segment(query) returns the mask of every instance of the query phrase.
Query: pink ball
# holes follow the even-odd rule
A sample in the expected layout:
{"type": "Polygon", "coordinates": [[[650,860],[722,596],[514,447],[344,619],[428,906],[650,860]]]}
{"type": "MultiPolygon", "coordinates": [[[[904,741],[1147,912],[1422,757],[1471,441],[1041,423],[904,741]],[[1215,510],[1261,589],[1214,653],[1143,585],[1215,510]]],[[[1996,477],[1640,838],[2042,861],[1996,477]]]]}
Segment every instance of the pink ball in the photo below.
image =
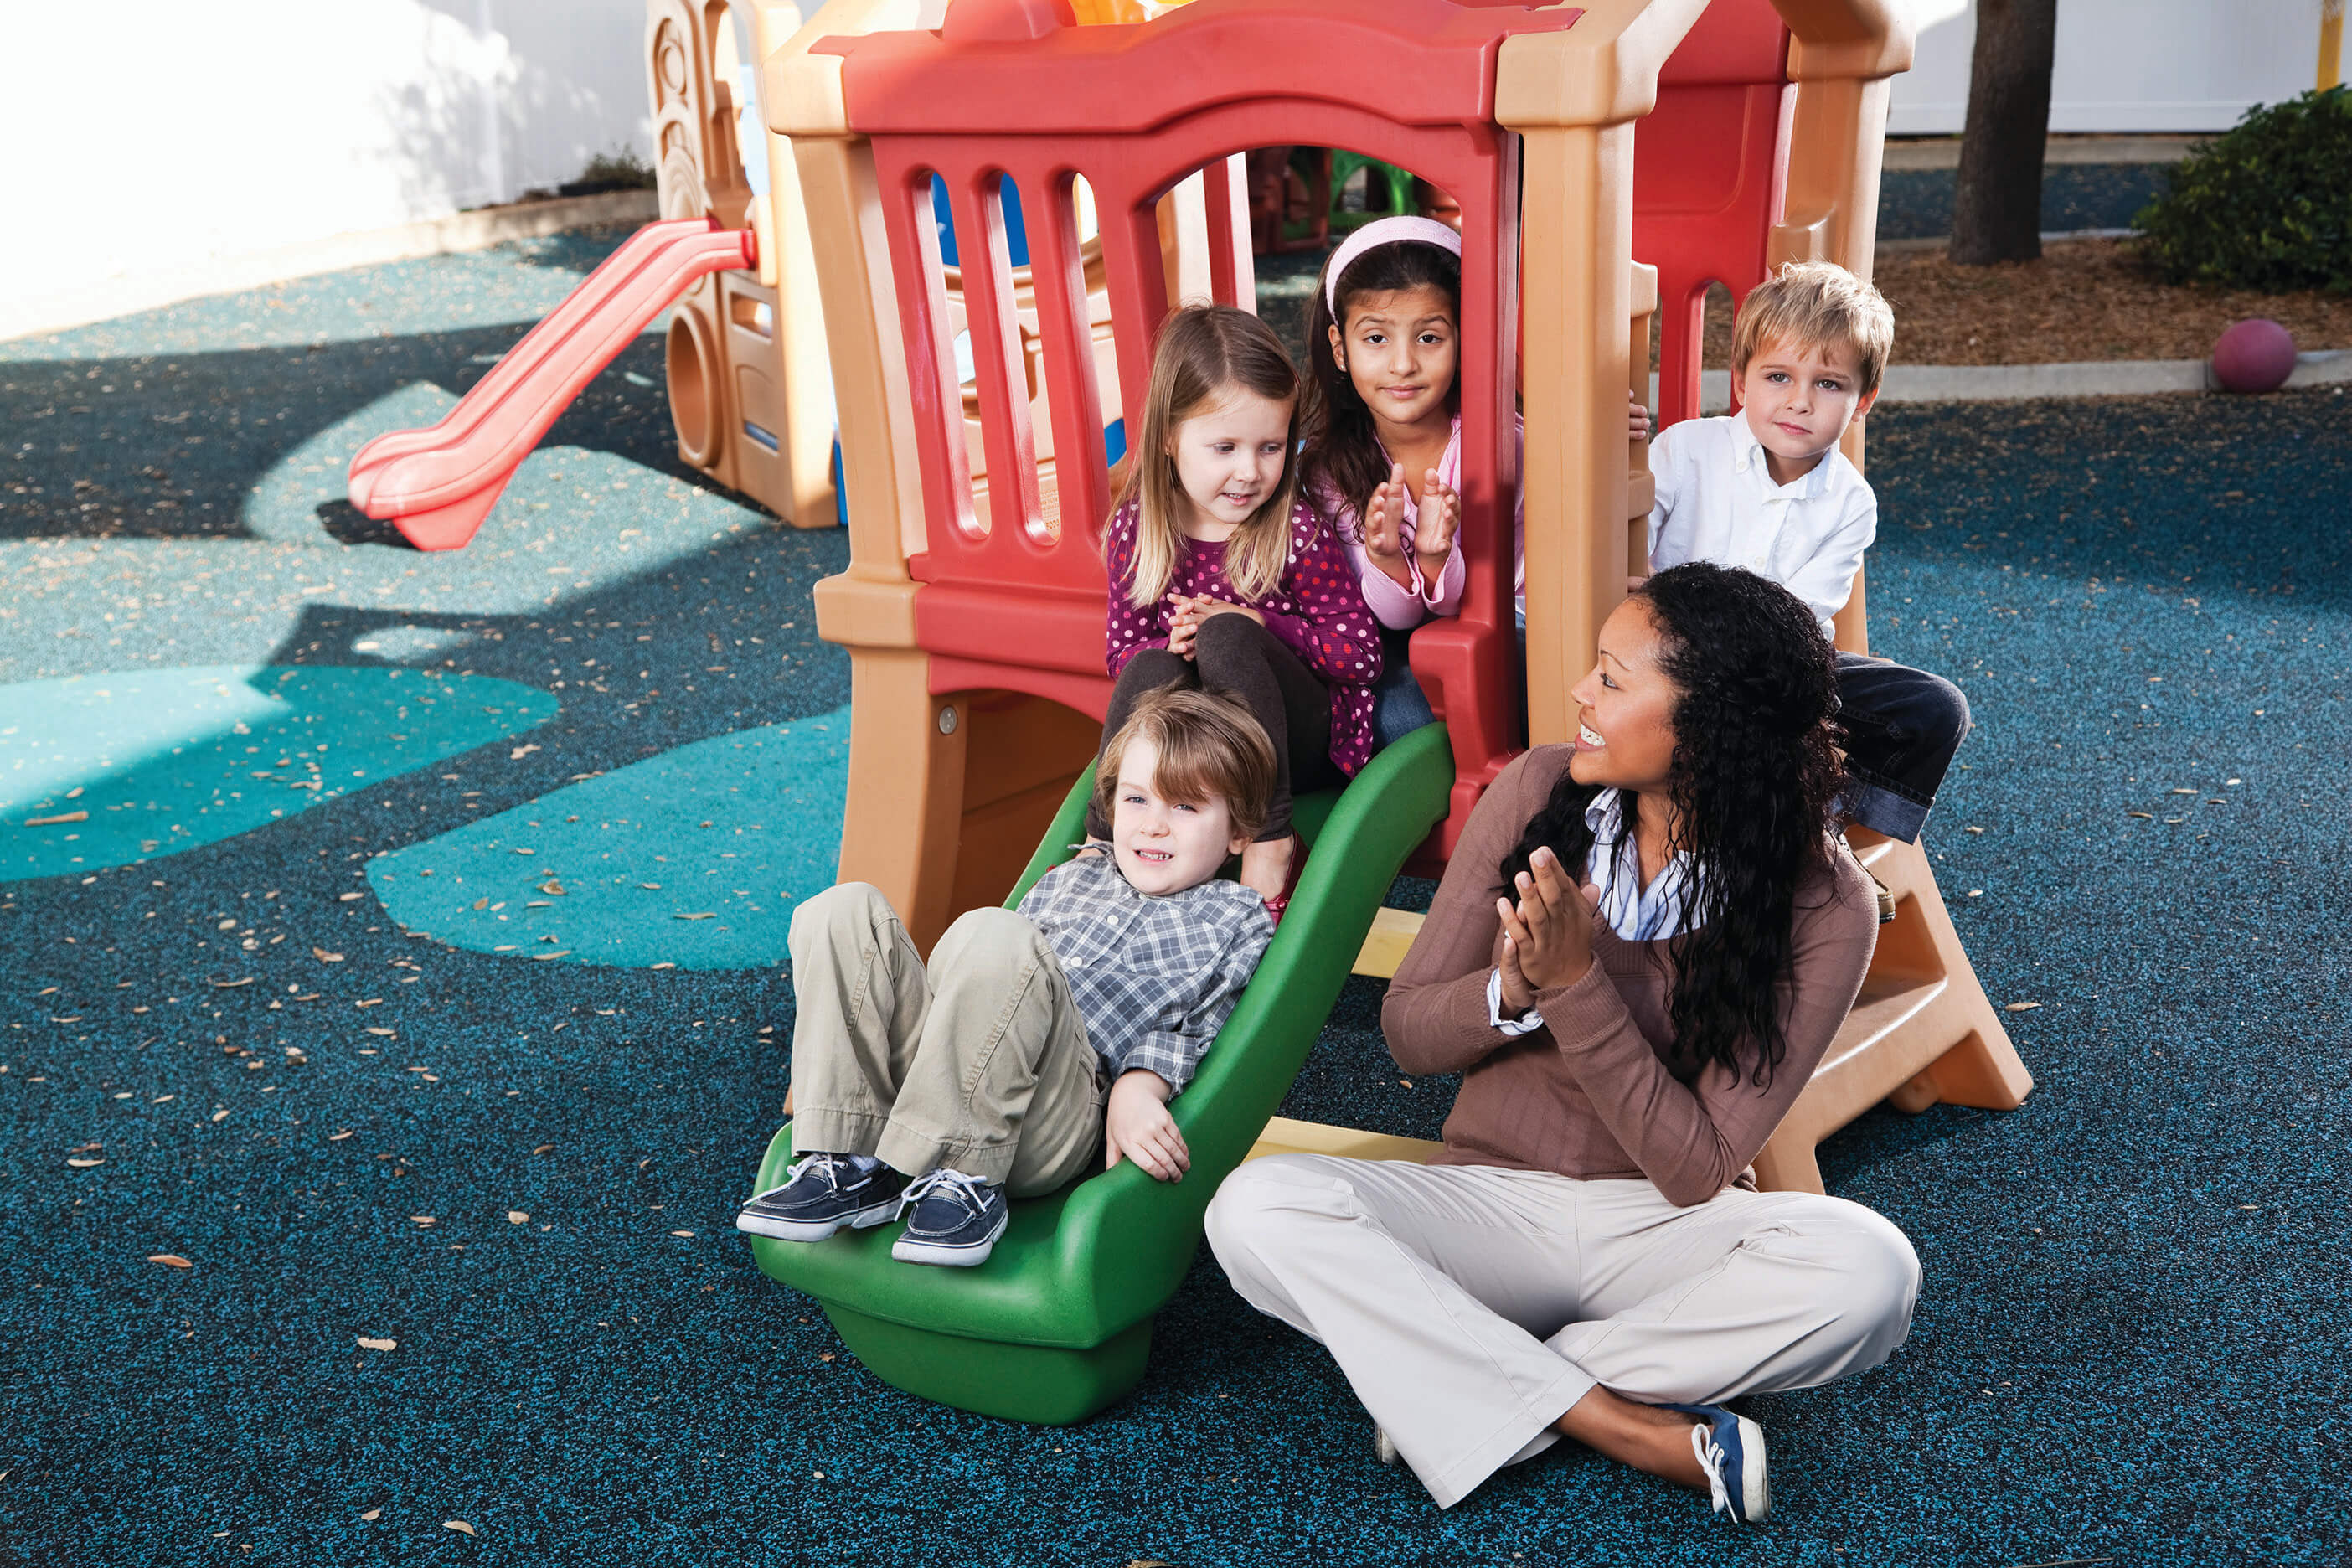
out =
{"type": "Polygon", "coordinates": [[[2296,353],[2291,333],[2275,321],[2257,318],[2238,321],[2224,330],[2214,345],[2211,359],[2213,375],[2222,387],[2236,393],[2259,394],[2275,390],[2285,383],[2296,364],[2296,353]]]}

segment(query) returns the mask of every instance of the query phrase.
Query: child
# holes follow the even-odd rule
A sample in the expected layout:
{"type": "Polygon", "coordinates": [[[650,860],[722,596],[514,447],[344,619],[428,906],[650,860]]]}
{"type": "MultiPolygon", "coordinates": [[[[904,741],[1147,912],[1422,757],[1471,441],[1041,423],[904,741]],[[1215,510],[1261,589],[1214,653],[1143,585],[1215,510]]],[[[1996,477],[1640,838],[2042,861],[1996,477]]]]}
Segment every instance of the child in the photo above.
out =
{"type": "MultiPolygon", "coordinates": [[[[1875,496],[1837,443],[1874,404],[1893,339],[1892,312],[1877,291],[1835,264],[1790,263],[1748,295],[1735,325],[1734,361],[1742,406],[1737,415],[1684,421],[1661,431],[1650,451],[1656,497],[1649,525],[1650,566],[1654,571],[1701,559],[1745,568],[1781,584],[1807,603],[1828,637],[1876,532],[1875,496]]],[[[1969,721],[1968,703],[1958,689],[1935,675],[1843,651],[1837,656],[1848,759],[1841,808],[1848,819],[1893,838],[1915,843],[1969,721]]],[[[1881,919],[1894,911],[1881,889],[1881,919]]]]}
{"type": "MultiPolygon", "coordinates": [[[[1134,452],[1105,541],[1109,579],[1106,667],[1115,679],[1105,729],[1114,733],[1144,693],[1171,685],[1223,689],[1251,710],[1273,744],[1276,772],[1268,809],[1241,860],[1240,881],[1257,890],[1278,922],[1305,855],[1290,819],[1292,795],[1351,777],[1373,750],[1371,688],[1382,671],[1379,638],[1345,553],[1296,492],[1299,378],[1276,335],[1255,316],[1227,306],[1195,306],[1175,311],[1161,328],[1134,452]]],[[[1098,807],[1087,819],[1089,838],[1100,839],[1108,822],[1098,807]]]]}
{"type": "Polygon", "coordinates": [[[1276,769],[1275,751],[1245,710],[1205,692],[1164,689],[1142,695],[1106,747],[1094,796],[1109,823],[1109,855],[1081,856],[1045,874],[1013,912],[988,908],[965,913],[939,939],[927,969],[885,898],[868,884],[836,885],[795,910],[789,936],[797,1015],[793,1032],[794,1160],[787,1183],[743,1205],[739,1229],[787,1241],[815,1241],[913,1212],[891,1252],[900,1261],[968,1267],[984,1262],[1008,1221],[1007,1197],[1050,1193],[1082,1173],[1102,1147],[1106,1170],[1126,1157],[1160,1181],[1181,1180],[1190,1154],[1166,1103],[1187,1085],[1268,945],[1274,928],[1257,895],[1214,874],[1261,827],[1276,769]]]}
{"type": "MultiPolygon", "coordinates": [[[[1383,746],[1433,720],[1433,712],[1407,664],[1405,634],[1429,617],[1458,615],[1465,570],[1458,542],[1462,453],[1458,388],[1461,238],[1452,227],[1426,217],[1391,217],[1358,228],[1327,261],[1310,310],[1307,336],[1321,405],[1301,459],[1309,497],[1348,546],[1366,604],[1383,626],[1384,672],[1376,689],[1377,738],[1383,746]],[[1417,497],[1407,476],[1420,477],[1417,497]]],[[[1525,626],[1523,495],[1515,511],[1515,591],[1518,621],[1525,626]]],[[[1645,415],[1635,409],[1635,436],[1647,435],[1645,415]]],[[[1515,420],[1515,437],[1524,448],[1524,430],[1515,420]]]]}

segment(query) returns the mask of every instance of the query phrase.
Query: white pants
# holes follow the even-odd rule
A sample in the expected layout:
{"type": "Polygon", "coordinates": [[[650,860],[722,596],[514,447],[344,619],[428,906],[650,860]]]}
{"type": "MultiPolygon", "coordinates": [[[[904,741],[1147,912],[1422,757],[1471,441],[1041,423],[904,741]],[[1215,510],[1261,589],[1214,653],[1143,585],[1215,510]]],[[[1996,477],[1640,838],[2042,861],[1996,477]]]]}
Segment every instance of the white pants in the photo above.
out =
{"type": "Polygon", "coordinates": [[[1208,1241],[1236,1289],[1255,1307],[1318,1340],[1330,1351],[1359,1398],[1442,1508],[1460,1501],[1499,1468],[1539,1452],[1558,1438],[1550,1425],[1597,1385],[1640,1403],[1717,1403],[1738,1394],[1816,1386],[1879,1364],[1905,1340],[1921,1278],[1916,1258],[1903,1233],[1872,1210],[1835,1197],[1728,1189],[1703,1205],[1676,1208],[1647,1180],[1580,1181],[1542,1173],[1290,1154],[1251,1161],[1226,1178],[1207,1212],[1208,1241]]]}

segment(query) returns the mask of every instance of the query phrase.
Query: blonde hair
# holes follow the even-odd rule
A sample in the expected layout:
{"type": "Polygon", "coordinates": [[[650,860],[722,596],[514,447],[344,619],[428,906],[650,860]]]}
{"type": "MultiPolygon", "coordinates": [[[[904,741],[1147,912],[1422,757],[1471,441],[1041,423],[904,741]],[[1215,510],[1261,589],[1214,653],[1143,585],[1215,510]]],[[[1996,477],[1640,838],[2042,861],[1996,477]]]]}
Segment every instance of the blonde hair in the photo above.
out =
{"type": "Polygon", "coordinates": [[[1166,318],[1159,337],[1139,427],[1135,433],[1115,510],[1135,502],[1139,514],[1131,580],[1123,585],[1130,603],[1140,609],[1165,595],[1185,546],[1185,506],[1170,447],[1178,426],[1215,405],[1237,388],[1292,405],[1282,478],[1275,491],[1228,539],[1223,574],[1245,602],[1255,603],[1275,591],[1289,563],[1290,517],[1297,491],[1297,444],[1301,425],[1302,381],[1278,339],[1259,318],[1230,306],[1187,306],[1166,318]]]}
{"type": "Polygon", "coordinates": [[[1877,289],[1843,268],[1827,261],[1788,262],[1748,293],[1738,312],[1733,344],[1734,376],[1743,375],[1750,361],[1769,342],[1779,341],[1807,348],[1845,347],[1857,355],[1861,394],[1876,391],[1891,353],[1895,324],[1891,309],[1877,289]]]}
{"type": "Polygon", "coordinates": [[[1220,799],[1227,805],[1234,834],[1253,840],[1268,816],[1276,766],[1272,742],[1249,710],[1235,700],[1214,692],[1168,686],[1143,694],[1105,747],[1094,784],[1095,805],[1103,821],[1112,820],[1118,777],[1127,749],[1138,738],[1148,740],[1159,753],[1153,790],[1164,799],[1195,805],[1220,799]]]}

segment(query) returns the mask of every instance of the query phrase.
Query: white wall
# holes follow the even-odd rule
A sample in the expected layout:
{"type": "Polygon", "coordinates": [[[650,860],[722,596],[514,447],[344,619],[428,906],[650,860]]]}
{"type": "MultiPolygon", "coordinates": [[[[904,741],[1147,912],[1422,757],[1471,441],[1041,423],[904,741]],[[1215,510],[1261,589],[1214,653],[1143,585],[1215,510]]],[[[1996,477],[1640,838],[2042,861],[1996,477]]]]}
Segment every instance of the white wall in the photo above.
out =
{"type": "MultiPolygon", "coordinates": [[[[2059,0],[2050,130],[2053,132],[2200,132],[2226,130],[2250,106],[2293,97],[2315,86],[2321,0],[2059,0]]],[[[1894,81],[1888,130],[1895,134],[1957,133],[1963,129],[1975,26],[1975,6],[1945,0],[1914,0],[1922,25],[1914,68],[1894,81]]]]}
{"type": "Polygon", "coordinates": [[[99,279],[200,273],[207,264],[337,234],[381,229],[495,202],[574,178],[593,153],[650,149],[642,0],[121,0],[9,6],[5,33],[10,80],[0,105],[0,201],[12,242],[0,247],[0,291],[16,299],[82,289],[99,279]]]}
{"type": "MultiPolygon", "coordinates": [[[[226,284],[238,257],[275,265],[278,253],[309,241],[433,218],[573,178],[592,154],[627,147],[649,153],[640,0],[53,0],[9,6],[4,33],[11,71],[0,105],[0,196],[11,243],[0,247],[0,296],[17,329],[100,314],[110,289],[141,305],[226,284]]],[[[2227,127],[2246,105],[2303,91],[2314,78],[2320,0],[2062,0],[2053,126],[2057,131],[2208,130],[2227,127]]],[[[1963,123],[1974,11],[1959,0],[1915,0],[1924,23],[1916,70],[1895,81],[1890,127],[1899,133],[1958,132],[1963,123]]]]}

